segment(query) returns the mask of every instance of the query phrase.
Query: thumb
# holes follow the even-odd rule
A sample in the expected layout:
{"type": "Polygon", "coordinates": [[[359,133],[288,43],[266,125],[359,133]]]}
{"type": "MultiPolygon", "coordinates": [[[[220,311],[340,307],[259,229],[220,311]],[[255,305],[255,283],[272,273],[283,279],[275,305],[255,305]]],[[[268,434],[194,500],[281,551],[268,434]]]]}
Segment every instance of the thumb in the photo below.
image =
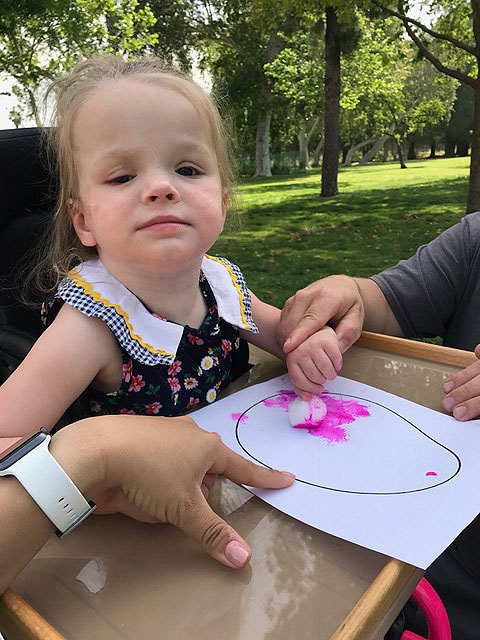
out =
{"type": "Polygon", "coordinates": [[[198,541],[212,558],[225,565],[232,568],[240,568],[247,564],[251,556],[251,550],[249,546],[237,532],[213,511],[206,501],[200,489],[193,503],[179,515],[180,519],[175,524],[189,536],[198,541]]]}

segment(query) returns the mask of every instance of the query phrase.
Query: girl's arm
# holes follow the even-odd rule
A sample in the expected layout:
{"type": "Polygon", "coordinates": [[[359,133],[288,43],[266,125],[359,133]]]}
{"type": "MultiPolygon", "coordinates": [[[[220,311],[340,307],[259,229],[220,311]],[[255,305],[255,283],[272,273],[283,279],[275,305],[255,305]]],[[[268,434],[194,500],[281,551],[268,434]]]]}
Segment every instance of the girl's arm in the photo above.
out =
{"type": "Polygon", "coordinates": [[[275,307],[262,301],[250,291],[252,315],[257,328],[259,329],[259,333],[255,334],[249,331],[241,329],[240,331],[241,337],[250,343],[274,355],[285,361],[285,355],[278,345],[276,339],[277,328],[280,321],[281,311],[275,307]]]}
{"type": "MultiPolygon", "coordinates": [[[[153,518],[170,522],[198,541],[211,556],[228,567],[239,568],[248,562],[251,552],[246,542],[208,506],[200,486],[207,475],[220,473],[238,483],[267,488],[281,488],[289,486],[294,480],[292,475],[266,469],[240,457],[225,446],[217,434],[210,434],[202,430],[189,417],[165,418],[142,416],[103,416],[80,421],[65,428],[53,436],[49,449],[88,501],[100,491],[119,486],[136,507],[149,513],[153,518]]],[[[0,477],[0,587],[0,595],[52,534],[55,528],[14,477],[0,477]]]]}
{"type": "Polygon", "coordinates": [[[25,359],[0,388],[0,437],[22,436],[33,433],[41,426],[51,429],[65,411],[99,373],[116,365],[121,373],[121,360],[117,345],[108,327],[99,319],[86,316],[65,303],[54,322],[38,339],[25,359]]]}

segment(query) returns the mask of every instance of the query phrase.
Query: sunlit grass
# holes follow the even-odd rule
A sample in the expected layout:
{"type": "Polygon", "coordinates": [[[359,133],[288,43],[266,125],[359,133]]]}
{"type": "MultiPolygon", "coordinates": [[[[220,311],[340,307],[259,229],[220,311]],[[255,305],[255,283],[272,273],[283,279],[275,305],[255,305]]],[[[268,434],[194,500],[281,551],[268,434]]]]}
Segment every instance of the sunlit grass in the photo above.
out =
{"type": "Polygon", "coordinates": [[[408,169],[402,171],[398,164],[390,163],[344,169],[339,174],[340,195],[334,198],[320,198],[320,170],[311,170],[301,175],[277,176],[267,179],[245,179],[238,190],[240,224],[227,229],[210,252],[224,256],[240,266],[246,276],[249,287],[261,298],[279,306],[298,289],[323,276],[333,273],[368,276],[412,254],[418,246],[429,241],[461,218],[465,211],[469,162],[467,158],[416,161],[408,163],[408,169]]]}

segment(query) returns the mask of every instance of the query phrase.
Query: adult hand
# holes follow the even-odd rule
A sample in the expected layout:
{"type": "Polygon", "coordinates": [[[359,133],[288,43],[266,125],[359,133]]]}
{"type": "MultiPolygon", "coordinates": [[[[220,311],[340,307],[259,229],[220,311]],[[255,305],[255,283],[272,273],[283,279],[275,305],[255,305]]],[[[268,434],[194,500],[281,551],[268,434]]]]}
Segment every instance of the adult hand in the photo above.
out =
{"type": "Polygon", "coordinates": [[[480,417],[480,345],[476,345],[475,354],[479,360],[478,360],[464,369],[450,376],[443,385],[443,389],[446,395],[443,401],[443,407],[448,411],[452,412],[454,417],[460,421],[464,421],[480,417]]]}
{"type": "Polygon", "coordinates": [[[295,295],[288,299],[283,310],[277,334],[278,343],[285,353],[289,353],[308,338],[328,323],[334,327],[339,343],[340,350],[343,354],[358,338],[362,330],[365,312],[361,294],[357,284],[353,278],[343,275],[337,275],[324,278],[299,291],[295,295]]]}
{"type": "Polygon", "coordinates": [[[155,520],[173,524],[198,541],[212,557],[229,567],[238,568],[244,566],[250,558],[251,550],[243,538],[211,509],[202,490],[202,485],[211,486],[212,476],[222,475],[237,483],[264,488],[283,488],[293,484],[294,478],[293,474],[267,469],[244,459],[223,444],[219,435],[206,432],[198,427],[190,417],[164,419],[145,417],[138,419],[134,430],[128,416],[115,416],[116,428],[113,460],[108,461],[113,486],[119,486],[132,505],[155,520]],[[132,443],[132,432],[136,434],[132,443]]]}

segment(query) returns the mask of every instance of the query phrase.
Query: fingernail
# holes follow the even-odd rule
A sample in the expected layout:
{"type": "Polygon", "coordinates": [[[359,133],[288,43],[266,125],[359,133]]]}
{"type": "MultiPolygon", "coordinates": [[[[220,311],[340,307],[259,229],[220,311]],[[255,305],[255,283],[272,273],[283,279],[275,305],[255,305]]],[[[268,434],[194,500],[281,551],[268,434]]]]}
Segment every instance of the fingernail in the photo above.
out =
{"type": "Polygon", "coordinates": [[[342,353],[347,349],[348,345],[348,344],[347,340],[343,339],[340,339],[339,342],[339,346],[340,350],[342,353]]]}
{"type": "Polygon", "coordinates": [[[286,471],[281,471],[282,474],[295,479],[296,477],[293,473],[286,471]]]}
{"type": "Polygon", "coordinates": [[[443,386],[443,389],[445,393],[448,393],[453,389],[454,385],[453,381],[446,381],[443,386]]]}
{"type": "Polygon", "coordinates": [[[249,552],[243,545],[236,541],[230,541],[225,548],[224,554],[226,559],[232,564],[237,567],[242,567],[246,562],[249,556],[249,552]]]}
{"type": "Polygon", "coordinates": [[[463,418],[467,410],[465,406],[459,406],[455,408],[453,412],[453,416],[457,419],[459,419],[463,418]]]}
{"type": "Polygon", "coordinates": [[[289,338],[288,337],[284,343],[283,348],[284,351],[288,349],[288,347],[291,343],[291,339],[289,338]]]}
{"type": "Polygon", "coordinates": [[[443,405],[446,410],[450,411],[452,410],[454,406],[454,402],[453,398],[447,398],[445,399],[444,400],[443,405]]]}

